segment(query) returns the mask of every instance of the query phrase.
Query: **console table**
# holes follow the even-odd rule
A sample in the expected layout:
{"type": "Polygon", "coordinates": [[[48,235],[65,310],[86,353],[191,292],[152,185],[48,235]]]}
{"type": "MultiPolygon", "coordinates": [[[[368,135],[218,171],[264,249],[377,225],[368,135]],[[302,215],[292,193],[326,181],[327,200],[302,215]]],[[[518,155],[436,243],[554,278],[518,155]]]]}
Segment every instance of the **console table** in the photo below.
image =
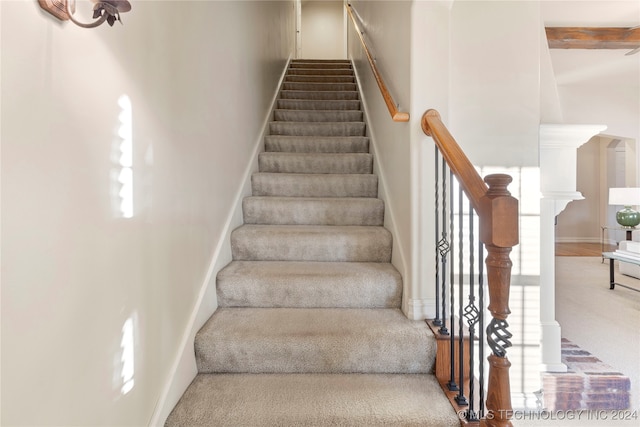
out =
{"type": "Polygon", "coordinates": [[[616,285],[638,292],[640,292],[640,289],[631,287],[626,285],[615,282],[614,277],[614,261],[625,262],[637,265],[640,265],[640,259],[638,259],[622,256],[614,252],[603,252],[602,255],[603,259],[609,259],[610,285],[610,289],[614,289],[616,285]]]}

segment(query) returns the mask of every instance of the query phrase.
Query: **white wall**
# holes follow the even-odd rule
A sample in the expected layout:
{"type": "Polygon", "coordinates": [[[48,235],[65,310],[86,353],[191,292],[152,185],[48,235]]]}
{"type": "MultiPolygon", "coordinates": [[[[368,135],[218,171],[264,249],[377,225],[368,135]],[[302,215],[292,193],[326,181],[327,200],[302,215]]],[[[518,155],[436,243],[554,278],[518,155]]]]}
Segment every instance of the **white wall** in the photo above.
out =
{"type": "Polygon", "coordinates": [[[540,28],[541,35],[540,36],[540,123],[545,124],[555,124],[563,122],[562,113],[558,91],[557,83],[554,72],[551,55],[546,36],[544,23],[541,23],[540,28]]]}
{"type": "Polygon", "coordinates": [[[346,59],[345,44],[345,17],[343,1],[323,0],[302,0],[301,35],[301,58],[314,59],[346,59]]]}
{"type": "Polygon", "coordinates": [[[467,1],[461,0],[453,2],[451,22],[451,73],[450,130],[473,163],[479,166],[538,166],[538,127],[540,123],[540,58],[541,16],[538,1],[467,1]]]}
{"type": "MultiPolygon", "coordinates": [[[[360,83],[368,121],[368,134],[372,140],[376,171],[380,180],[379,197],[385,199],[385,226],[394,234],[393,263],[402,274],[405,285],[405,299],[409,294],[411,279],[409,268],[411,249],[410,124],[393,122],[372,73],[363,49],[351,22],[349,22],[348,41],[348,56],[353,60],[360,83]]],[[[401,111],[408,111],[410,104],[410,34],[411,2],[377,1],[353,1],[351,3],[363,21],[359,23],[368,42],[375,51],[378,58],[378,65],[385,82],[401,111]]]]}
{"type": "MultiPolygon", "coordinates": [[[[633,139],[640,142],[640,82],[634,86],[621,84],[606,86],[584,85],[566,86],[560,85],[559,90],[564,117],[567,123],[595,123],[608,125],[605,134],[617,137],[633,139]]],[[[640,77],[640,65],[637,73],[640,77]]]]}
{"type": "Polygon", "coordinates": [[[608,205],[608,192],[610,187],[631,187],[635,185],[637,172],[635,162],[637,157],[635,140],[629,139],[619,139],[606,136],[595,136],[577,150],[577,190],[581,192],[586,199],[570,203],[557,219],[556,234],[556,240],[560,242],[582,242],[601,243],[602,238],[607,243],[613,244],[626,239],[625,231],[608,229],[602,234],[602,226],[610,226],[617,227],[615,213],[620,207],[608,205]]]}
{"type": "MultiPolygon", "coordinates": [[[[230,259],[226,232],[235,225],[232,214],[261,135],[262,128],[286,60],[293,53],[295,16],[292,2],[184,2],[154,1],[134,2],[132,11],[122,16],[124,24],[90,30],[56,22],[41,12],[36,1],[1,1],[2,152],[2,425],[147,425],[182,353],[185,336],[190,335],[200,297],[214,285],[215,267],[230,259]],[[134,217],[118,218],[117,174],[119,170],[118,98],[126,93],[132,104],[134,217]],[[122,366],[123,348],[133,348],[133,365],[122,366]],[[124,395],[121,386],[133,366],[133,388],[124,395]],[[122,326],[133,325],[131,340],[122,326]]],[[[212,292],[204,304],[210,312],[216,307],[212,292]]],[[[181,382],[189,381],[187,372],[181,382]]]]}
{"type": "Polygon", "coordinates": [[[584,200],[577,200],[568,204],[564,211],[557,216],[556,241],[568,241],[599,242],[601,221],[599,204],[606,203],[606,196],[603,202],[600,196],[601,162],[600,158],[601,150],[601,137],[595,136],[577,149],[577,172],[576,189],[584,195],[584,200]],[[574,236],[582,236],[577,238],[574,236]]]}
{"type": "MultiPolygon", "coordinates": [[[[403,255],[405,288],[404,310],[410,317],[433,316],[433,267],[435,237],[433,227],[433,143],[420,129],[421,116],[430,107],[439,110],[445,123],[473,163],[479,166],[538,167],[538,131],[541,109],[540,74],[541,18],[537,2],[457,1],[400,1],[354,2],[354,6],[362,19],[366,39],[370,41],[382,75],[401,111],[410,111],[411,120],[408,126],[391,121],[378,89],[361,54],[355,34],[349,33],[349,55],[353,55],[363,85],[371,134],[374,140],[387,198],[387,205],[396,229],[396,248],[403,255]],[[407,207],[410,211],[409,223],[406,216],[407,207]]],[[[517,248],[536,260],[539,249],[535,240],[517,248]]]]}
{"type": "Polygon", "coordinates": [[[354,60],[360,78],[369,121],[369,131],[373,139],[382,184],[380,195],[385,199],[387,211],[386,224],[394,233],[394,264],[402,272],[405,285],[403,308],[408,316],[414,318],[434,317],[434,305],[433,261],[435,254],[433,229],[434,143],[421,129],[421,117],[427,109],[435,108],[441,112],[445,121],[448,115],[449,89],[449,43],[450,1],[378,1],[374,2],[354,1],[353,5],[361,19],[361,27],[377,61],[377,65],[399,109],[410,113],[410,123],[393,122],[361,49],[359,40],[349,24],[349,54],[354,60]]]}
{"type": "MultiPolygon", "coordinates": [[[[552,49],[550,52],[564,124],[600,124],[608,126],[601,136],[600,165],[602,170],[598,205],[594,207],[595,199],[572,203],[558,217],[557,239],[567,241],[600,241],[600,225],[615,224],[613,215],[614,208],[607,205],[607,186],[613,186],[606,182],[606,145],[613,139],[622,139],[629,147],[636,147],[640,140],[640,55],[625,56],[629,50],[607,49],[588,50],[580,49],[552,49]],[[589,226],[573,227],[568,224],[582,224],[588,216],[589,226]],[[586,211],[587,203],[591,209],[586,211]]],[[[566,1],[540,2],[548,26],[596,26],[627,27],[637,25],[640,10],[638,1],[611,1],[574,2],[566,1]]],[[[585,184],[593,173],[585,156],[581,156],[581,147],[578,158],[578,185],[585,184]],[[584,168],[580,165],[584,161],[584,168]]],[[[640,161],[638,150],[634,149],[632,154],[626,156],[630,172],[639,170],[640,161]]],[[[626,185],[633,186],[640,184],[635,176],[628,179],[626,185]]],[[[588,198],[595,197],[590,189],[588,198]]],[[[624,238],[624,233],[619,233],[620,238],[624,238]]]]}
{"type": "MultiPolygon", "coordinates": [[[[632,148],[640,145],[640,76],[640,55],[624,56],[624,51],[612,50],[603,53],[609,58],[595,67],[585,68],[582,76],[571,76],[565,75],[559,80],[558,89],[564,119],[566,123],[589,124],[603,124],[607,126],[603,140],[608,141],[614,138],[623,140],[632,148]],[[597,73],[601,70],[606,70],[618,63],[627,71],[605,80],[597,73]]],[[[572,204],[559,216],[556,237],[562,241],[585,241],[600,242],[600,225],[615,225],[615,219],[605,212],[612,209],[607,206],[606,186],[596,193],[587,187],[578,187],[579,191],[586,191],[585,197],[591,200],[572,204]],[[583,224],[579,228],[571,224],[583,224]]],[[[630,149],[626,159],[630,163],[626,169],[632,174],[624,186],[639,186],[636,170],[640,170],[640,161],[638,149],[630,149]]],[[[587,184],[594,172],[590,168],[587,158],[580,156],[579,149],[578,164],[578,184],[587,184]]],[[[558,65],[558,69],[564,69],[564,62],[586,60],[575,55],[579,52],[552,51],[552,58],[558,65]]],[[[623,240],[624,232],[609,236],[613,240],[623,240]]]]}
{"type": "Polygon", "coordinates": [[[413,317],[435,318],[435,292],[434,269],[435,247],[436,236],[433,224],[436,220],[433,206],[435,179],[434,172],[435,150],[433,140],[425,135],[421,127],[421,117],[428,109],[436,109],[441,115],[444,122],[448,124],[450,70],[449,66],[450,50],[450,1],[413,2],[411,17],[411,44],[412,48],[411,71],[411,110],[411,190],[412,204],[411,208],[412,240],[411,299],[407,312],[414,313],[413,317]]]}

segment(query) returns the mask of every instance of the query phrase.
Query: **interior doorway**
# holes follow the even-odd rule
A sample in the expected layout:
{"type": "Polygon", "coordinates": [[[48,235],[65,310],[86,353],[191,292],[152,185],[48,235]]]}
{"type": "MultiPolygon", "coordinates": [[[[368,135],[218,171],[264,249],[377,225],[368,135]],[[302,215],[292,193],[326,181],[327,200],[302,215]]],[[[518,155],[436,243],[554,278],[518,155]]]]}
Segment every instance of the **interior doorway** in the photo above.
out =
{"type": "MultiPolygon", "coordinates": [[[[609,188],[624,187],[637,187],[637,162],[636,145],[635,141],[636,140],[604,135],[600,137],[600,159],[602,167],[600,169],[600,214],[603,226],[616,226],[616,212],[621,206],[608,205],[608,196],[609,188]]],[[[605,243],[614,245],[618,242],[626,239],[626,234],[624,230],[613,230],[607,234],[605,243]]]]}
{"type": "Polygon", "coordinates": [[[615,227],[616,223],[615,214],[619,207],[608,205],[608,196],[609,188],[616,187],[637,187],[637,151],[635,139],[626,138],[600,134],[592,138],[586,143],[580,146],[577,151],[577,181],[576,186],[578,191],[583,195],[584,199],[573,201],[558,215],[556,225],[556,243],[580,243],[615,244],[619,241],[625,239],[625,231],[608,230],[604,234],[602,227],[615,227]]]}
{"type": "Polygon", "coordinates": [[[296,39],[296,56],[300,59],[347,59],[346,14],[343,0],[297,0],[296,39]]]}

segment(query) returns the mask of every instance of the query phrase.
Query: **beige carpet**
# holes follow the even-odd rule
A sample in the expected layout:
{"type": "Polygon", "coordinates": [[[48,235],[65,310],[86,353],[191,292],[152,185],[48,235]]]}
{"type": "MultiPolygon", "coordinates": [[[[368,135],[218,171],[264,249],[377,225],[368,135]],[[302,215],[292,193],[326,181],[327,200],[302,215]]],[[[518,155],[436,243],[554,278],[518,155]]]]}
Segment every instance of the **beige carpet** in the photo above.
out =
{"type": "Polygon", "coordinates": [[[194,344],[198,374],[165,422],[167,427],[335,426],[459,426],[459,420],[434,376],[436,338],[423,321],[410,321],[401,311],[402,278],[391,262],[393,242],[391,232],[384,227],[384,202],[378,198],[378,178],[375,174],[353,69],[349,61],[293,61],[288,69],[265,141],[265,151],[259,155],[258,170],[252,176],[252,195],[243,200],[243,224],[232,232],[230,242],[233,261],[217,274],[218,309],[196,335],[194,344]]]}
{"type": "MultiPolygon", "coordinates": [[[[609,290],[609,262],[602,263],[600,257],[565,257],[556,259],[556,317],[562,328],[562,335],[597,357],[604,362],[620,371],[632,379],[632,406],[640,411],[640,292],[636,292],[620,287],[613,290],[609,290]]],[[[616,271],[616,281],[640,289],[640,280],[622,275],[616,271]]]]}
{"type": "Polygon", "coordinates": [[[204,426],[230,426],[237,427],[270,426],[294,427],[309,426],[342,426],[365,427],[373,426],[438,427],[459,425],[451,417],[452,409],[447,399],[442,399],[438,384],[433,375],[397,374],[259,374],[255,375],[237,374],[200,374],[183,397],[184,404],[178,406],[172,415],[171,425],[183,427],[204,426]]]}

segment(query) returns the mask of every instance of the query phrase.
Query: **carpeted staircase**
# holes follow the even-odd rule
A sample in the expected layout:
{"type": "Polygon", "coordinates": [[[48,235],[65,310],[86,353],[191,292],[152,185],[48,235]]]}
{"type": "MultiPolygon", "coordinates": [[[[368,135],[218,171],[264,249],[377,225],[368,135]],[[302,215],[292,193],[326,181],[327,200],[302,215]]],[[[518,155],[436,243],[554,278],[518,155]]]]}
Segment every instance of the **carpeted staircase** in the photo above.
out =
{"type": "Polygon", "coordinates": [[[218,309],[196,336],[195,346],[198,374],[166,421],[166,426],[459,426],[459,420],[432,374],[435,357],[435,339],[423,321],[409,321],[400,310],[403,279],[391,264],[392,236],[383,226],[384,204],[377,196],[378,186],[353,71],[349,61],[294,61],[290,64],[265,141],[265,151],[259,155],[259,171],[252,176],[252,195],[243,201],[244,224],[231,233],[233,261],[217,274],[218,309]]]}

